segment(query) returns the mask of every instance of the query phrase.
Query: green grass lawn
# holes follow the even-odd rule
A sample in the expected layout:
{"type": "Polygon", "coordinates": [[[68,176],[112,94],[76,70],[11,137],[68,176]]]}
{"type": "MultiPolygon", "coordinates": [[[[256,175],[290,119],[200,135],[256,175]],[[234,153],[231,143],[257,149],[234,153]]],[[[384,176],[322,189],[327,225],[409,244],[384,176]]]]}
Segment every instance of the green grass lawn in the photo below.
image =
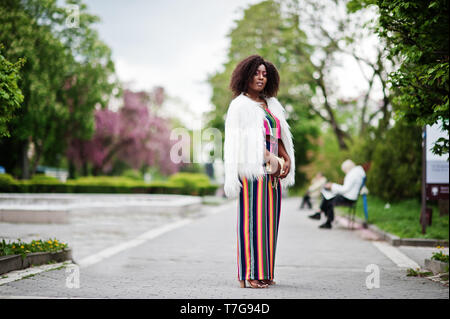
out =
{"type": "MultiPolygon", "coordinates": [[[[422,228],[420,222],[420,218],[421,204],[419,200],[415,199],[404,200],[397,203],[390,203],[390,208],[384,208],[387,202],[369,194],[368,199],[368,223],[375,225],[380,229],[403,238],[412,238],[449,239],[449,215],[439,216],[439,210],[437,204],[432,205],[428,204],[428,207],[432,207],[433,211],[432,220],[432,225],[426,227],[426,234],[422,234],[422,228]]],[[[363,202],[362,197],[358,200],[357,207],[356,216],[362,219],[365,219],[363,208],[363,202]]],[[[347,208],[343,207],[337,207],[336,212],[342,215],[347,214],[347,208]]]]}

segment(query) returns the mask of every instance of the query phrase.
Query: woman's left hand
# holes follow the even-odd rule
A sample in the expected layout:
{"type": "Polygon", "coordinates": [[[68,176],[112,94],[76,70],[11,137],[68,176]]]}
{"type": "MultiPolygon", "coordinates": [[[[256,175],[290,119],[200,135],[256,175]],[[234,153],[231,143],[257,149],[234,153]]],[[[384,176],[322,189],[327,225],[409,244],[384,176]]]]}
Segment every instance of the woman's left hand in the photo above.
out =
{"type": "Polygon", "coordinates": [[[291,163],[289,158],[284,158],[285,162],[279,176],[280,180],[281,179],[285,178],[288,174],[290,170],[290,167],[291,163]]]}

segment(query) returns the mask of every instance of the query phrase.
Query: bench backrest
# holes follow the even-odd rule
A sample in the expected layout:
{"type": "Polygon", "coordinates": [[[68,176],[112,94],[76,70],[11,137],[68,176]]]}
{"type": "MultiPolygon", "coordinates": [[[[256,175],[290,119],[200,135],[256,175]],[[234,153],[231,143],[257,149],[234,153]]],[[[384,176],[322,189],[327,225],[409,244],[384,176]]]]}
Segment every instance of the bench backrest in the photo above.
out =
{"type": "Polygon", "coordinates": [[[362,183],[359,190],[358,194],[359,196],[361,192],[363,187],[364,187],[366,180],[366,176],[364,176],[362,182],[362,183]]]}
{"type": "Polygon", "coordinates": [[[356,198],[355,204],[356,206],[356,203],[358,200],[361,194],[362,189],[365,185],[366,180],[366,176],[364,176],[359,190],[357,200],[356,198]]]}

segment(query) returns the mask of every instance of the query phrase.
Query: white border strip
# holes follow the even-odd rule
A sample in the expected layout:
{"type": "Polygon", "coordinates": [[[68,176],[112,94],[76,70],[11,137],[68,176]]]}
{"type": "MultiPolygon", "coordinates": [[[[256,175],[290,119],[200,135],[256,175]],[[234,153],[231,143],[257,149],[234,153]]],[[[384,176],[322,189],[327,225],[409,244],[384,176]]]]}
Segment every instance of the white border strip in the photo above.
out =
{"type": "Polygon", "coordinates": [[[395,263],[398,267],[416,269],[421,267],[416,263],[416,262],[412,260],[396,248],[385,242],[372,242],[374,246],[378,248],[382,253],[395,263]]]}
{"type": "Polygon", "coordinates": [[[4,274],[0,275],[0,286],[7,283],[14,281],[19,280],[27,276],[34,275],[43,272],[72,264],[71,261],[66,261],[61,263],[51,264],[36,266],[30,268],[19,270],[12,271],[4,274]],[[6,278],[1,278],[4,277],[6,278]]]}

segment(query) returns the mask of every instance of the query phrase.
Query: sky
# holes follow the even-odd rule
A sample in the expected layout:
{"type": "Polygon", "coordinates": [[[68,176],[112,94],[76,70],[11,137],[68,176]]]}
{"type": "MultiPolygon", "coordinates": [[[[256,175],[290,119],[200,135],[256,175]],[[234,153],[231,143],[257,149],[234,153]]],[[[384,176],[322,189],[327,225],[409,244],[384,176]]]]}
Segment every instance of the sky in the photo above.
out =
{"type": "MultiPolygon", "coordinates": [[[[154,86],[162,86],[171,98],[165,105],[166,111],[182,120],[183,124],[189,128],[204,126],[200,121],[202,113],[211,109],[211,89],[207,81],[209,75],[221,69],[226,60],[229,43],[227,35],[235,25],[235,20],[242,19],[244,8],[261,1],[259,0],[87,0],[88,12],[97,15],[101,21],[93,26],[98,30],[100,37],[112,50],[117,75],[130,89],[150,91],[154,86]]],[[[343,58],[341,67],[334,69],[333,80],[343,95],[348,97],[360,95],[365,89],[365,82],[356,63],[343,58]]]]}
{"type": "MultiPolygon", "coordinates": [[[[101,22],[95,25],[101,38],[112,50],[117,73],[121,81],[127,82],[132,89],[141,90],[150,90],[155,86],[163,86],[169,95],[177,98],[179,104],[184,104],[184,109],[190,109],[199,118],[202,113],[210,109],[211,88],[206,82],[208,75],[220,70],[226,58],[229,41],[226,35],[234,25],[234,20],[241,18],[243,14],[243,9],[259,0],[105,0],[87,0],[88,12],[100,16],[101,22]]],[[[192,122],[193,118],[188,118],[187,122],[192,122]]]]}

